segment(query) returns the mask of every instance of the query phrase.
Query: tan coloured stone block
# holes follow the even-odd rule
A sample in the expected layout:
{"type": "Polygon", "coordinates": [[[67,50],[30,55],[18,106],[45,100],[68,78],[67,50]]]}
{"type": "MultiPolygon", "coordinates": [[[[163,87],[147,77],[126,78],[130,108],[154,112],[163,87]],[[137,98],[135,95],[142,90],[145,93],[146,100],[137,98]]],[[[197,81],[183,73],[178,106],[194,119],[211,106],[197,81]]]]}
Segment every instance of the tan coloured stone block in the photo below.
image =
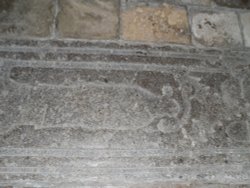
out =
{"type": "Polygon", "coordinates": [[[60,0],[60,11],[58,17],[58,28],[60,37],[76,38],[93,39],[112,39],[117,37],[118,33],[118,4],[119,6],[118,0],[60,0]]]}
{"type": "Polygon", "coordinates": [[[126,10],[122,14],[122,38],[126,40],[138,41],[159,42],[164,42],[181,43],[188,44],[190,41],[188,20],[186,10],[183,8],[173,6],[166,4],[161,5],[163,6],[153,7],[146,7],[148,6],[138,7],[126,10]]]}
{"type": "Polygon", "coordinates": [[[3,37],[46,37],[50,36],[51,31],[53,22],[54,13],[53,0],[0,0],[0,36],[3,37]]]}

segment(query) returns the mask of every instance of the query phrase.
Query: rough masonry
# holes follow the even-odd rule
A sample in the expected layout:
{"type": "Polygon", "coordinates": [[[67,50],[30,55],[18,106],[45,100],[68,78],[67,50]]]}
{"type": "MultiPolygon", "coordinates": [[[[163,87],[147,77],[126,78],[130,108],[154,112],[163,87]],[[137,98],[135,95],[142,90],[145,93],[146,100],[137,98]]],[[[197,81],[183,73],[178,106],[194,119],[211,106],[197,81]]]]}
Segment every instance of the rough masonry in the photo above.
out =
{"type": "Polygon", "coordinates": [[[0,188],[76,188],[80,187],[135,188],[245,188],[250,187],[250,40],[249,1],[204,0],[35,0],[0,0],[0,188]]]}
{"type": "Polygon", "coordinates": [[[167,43],[173,43],[191,45],[202,47],[206,46],[211,47],[223,47],[228,48],[249,47],[249,35],[250,31],[248,22],[250,5],[248,0],[165,0],[95,0],[91,1],[87,0],[18,0],[1,0],[0,5],[0,38],[19,38],[23,39],[27,38],[54,39],[82,39],[109,40],[141,42],[149,42],[162,44],[167,43]]]}

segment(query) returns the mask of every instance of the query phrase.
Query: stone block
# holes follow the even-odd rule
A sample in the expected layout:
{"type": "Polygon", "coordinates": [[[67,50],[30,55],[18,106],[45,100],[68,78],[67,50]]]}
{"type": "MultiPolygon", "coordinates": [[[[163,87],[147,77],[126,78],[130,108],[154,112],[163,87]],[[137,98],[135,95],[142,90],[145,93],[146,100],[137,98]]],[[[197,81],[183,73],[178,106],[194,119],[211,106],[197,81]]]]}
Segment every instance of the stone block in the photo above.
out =
{"type": "Polygon", "coordinates": [[[160,188],[248,188],[250,172],[250,136],[249,132],[250,106],[250,81],[249,77],[250,69],[248,62],[249,52],[238,50],[228,50],[224,51],[213,49],[208,50],[171,45],[157,46],[111,42],[75,41],[64,40],[54,41],[34,40],[30,41],[16,40],[0,40],[2,62],[0,72],[0,187],[9,186],[20,187],[105,187],[160,188]]]}
{"type": "Polygon", "coordinates": [[[248,0],[214,0],[215,3],[219,6],[234,8],[237,8],[250,9],[250,1],[248,0]]]}
{"type": "Polygon", "coordinates": [[[118,20],[119,1],[117,0],[59,0],[60,11],[58,15],[58,33],[60,37],[72,38],[95,39],[112,39],[118,36],[118,27],[119,18],[118,20]]]}
{"type": "Polygon", "coordinates": [[[235,47],[240,46],[242,45],[242,41],[240,29],[237,16],[235,13],[231,12],[197,12],[192,14],[192,26],[193,42],[198,45],[213,47],[235,47]]]}
{"type": "Polygon", "coordinates": [[[250,47],[250,14],[249,12],[247,13],[243,13],[240,15],[241,21],[243,28],[243,33],[245,44],[245,46],[250,47]]]}
{"type": "Polygon", "coordinates": [[[0,36],[3,37],[49,37],[51,32],[53,21],[54,13],[53,0],[0,0],[0,36]]]}
{"type": "MultiPolygon", "coordinates": [[[[55,141],[48,139],[39,140],[45,129],[55,135],[68,130],[74,135],[74,131],[83,130],[78,133],[85,138],[84,145],[80,138],[76,138],[82,146],[93,145],[106,146],[109,142],[114,148],[129,147],[138,147],[142,145],[146,147],[167,147],[172,144],[176,146],[181,142],[183,147],[190,147],[190,143],[185,139],[192,139],[192,143],[201,146],[208,146],[217,147],[228,144],[229,140],[231,145],[240,142],[249,142],[249,136],[246,132],[248,125],[242,121],[229,119],[234,114],[238,114],[242,105],[238,93],[241,89],[238,81],[227,73],[206,73],[191,71],[187,77],[182,77],[179,72],[165,73],[150,71],[111,70],[77,69],[53,68],[13,67],[8,74],[12,81],[2,85],[1,100],[3,101],[0,105],[2,116],[0,124],[3,135],[8,132],[10,140],[6,138],[0,142],[0,146],[6,142],[18,146],[23,143],[17,138],[17,144],[11,134],[13,133],[31,131],[24,134],[31,135],[30,142],[25,142],[31,147],[44,144],[48,145],[55,141]],[[192,122],[186,125],[186,138],[181,133],[182,125],[188,122],[192,122]],[[195,82],[192,80],[200,80],[195,82]]],[[[246,81],[243,79],[242,86],[247,89],[246,81]]],[[[60,139],[58,141],[63,145],[60,139]]]]}
{"type": "Polygon", "coordinates": [[[211,4],[212,0],[181,0],[182,3],[193,5],[203,5],[207,6],[211,4]]]}
{"type": "Polygon", "coordinates": [[[164,42],[179,43],[188,44],[190,41],[189,29],[189,25],[186,11],[184,8],[171,5],[163,3],[156,6],[147,6],[135,5],[133,8],[129,5],[126,6],[131,7],[123,10],[121,18],[122,32],[122,38],[126,40],[136,41],[159,42],[164,42]]]}

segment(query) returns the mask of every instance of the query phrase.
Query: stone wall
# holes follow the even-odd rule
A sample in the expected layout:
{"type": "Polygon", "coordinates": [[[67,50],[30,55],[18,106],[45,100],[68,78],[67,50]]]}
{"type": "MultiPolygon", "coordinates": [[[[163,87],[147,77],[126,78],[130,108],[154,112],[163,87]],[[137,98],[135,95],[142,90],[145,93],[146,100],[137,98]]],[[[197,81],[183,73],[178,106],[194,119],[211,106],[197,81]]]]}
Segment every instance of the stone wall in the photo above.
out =
{"type": "Polygon", "coordinates": [[[224,0],[63,0],[0,0],[0,188],[103,188],[250,188],[250,38],[250,1],[224,0]]]}
{"type": "Polygon", "coordinates": [[[220,47],[233,48],[250,47],[250,11],[249,13],[250,4],[248,0],[178,0],[92,0],[8,0],[1,0],[0,5],[0,37],[11,38],[72,39],[122,40],[126,41],[164,43],[173,43],[189,45],[193,45],[201,47],[220,47]]]}

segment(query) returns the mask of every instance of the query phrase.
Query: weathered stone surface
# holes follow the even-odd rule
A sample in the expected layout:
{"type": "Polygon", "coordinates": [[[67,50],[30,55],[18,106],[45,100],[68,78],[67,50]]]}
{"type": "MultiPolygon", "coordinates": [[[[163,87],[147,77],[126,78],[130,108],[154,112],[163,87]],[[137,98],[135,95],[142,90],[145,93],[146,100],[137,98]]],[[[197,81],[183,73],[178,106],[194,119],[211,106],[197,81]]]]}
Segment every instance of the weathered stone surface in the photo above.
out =
{"type": "Polygon", "coordinates": [[[203,184],[185,183],[180,184],[172,183],[155,183],[151,184],[138,184],[130,187],[133,188],[166,188],[247,188],[250,186],[246,185],[238,185],[220,184],[203,184]]]}
{"type": "Polygon", "coordinates": [[[209,46],[234,47],[241,46],[242,44],[242,40],[239,26],[238,19],[236,14],[232,12],[225,12],[217,13],[213,12],[213,13],[204,12],[200,13],[193,13],[192,18],[192,27],[193,39],[194,43],[198,45],[209,46]]]}
{"type": "Polygon", "coordinates": [[[54,14],[53,1],[51,0],[0,0],[0,37],[46,37],[50,36],[53,20],[54,14]]]}
{"type": "Polygon", "coordinates": [[[249,130],[250,110],[250,66],[248,61],[249,51],[224,51],[172,46],[153,46],[136,44],[108,42],[44,41],[0,41],[0,187],[124,187],[205,188],[249,188],[250,164],[250,134],[249,130]]]}
{"type": "Polygon", "coordinates": [[[112,39],[118,37],[118,18],[119,4],[118,0],[95,0],[91,1],[81,0],[59,0],[60,11],[58,15],[58,33],[60,37],[73,38],[98,39],[112,39]]]}
{"type": "MultiPolygon", "coordinates": [[[[92,151],[92,153],[87,151],[83,151],[82,153],[72,149],[69,155],[66,150],[60,150],[57,153],[55,150],[41,149],[42,150],[36,149],[30,150],[23,149],[16,152],[14,156],[0,156],[0,163],[1,167],[12,167],[14,163],[15,166],[30,167],[48,167],[52,165],[56,166],[67,167],[65,166],[78,167],[80,163],[81,167],[92,167],[94,166],[102,168],[109,167],[116,167],[123,168],[128,167],[132,168],[153,167],[162,167],[172,165],[204,165],[215,164],[213,165],[230,164],[239,165],[242,161],[246,162],[250,162],[250,153],[237,155],[230,153],[210,153],[206,151],[194,152],[192,156],[188,156],[185,152],[179,152],[171,153],[167,155],[168,149],[162,155],[157,149],[153,155],[148,153],[145,151],[138,152],[137,156],[135,153],[127,151],[119,152],[104,150],[101,152],[92,151]],[[30,155],[28,157],[24,155],[30,155]],[[54,153],[49,153],[49,151],[54,153]]],[[[5,151],[9,152],[9,155],[16,149],[6,149],[5,151]]]]}
{"type": "Polygon", "coordinates": [[[206,6],[211,4],[212,2],[212,0],[181,0],[182,3],[194,5],[206,5],[206,6]]]}
{"type": "Polygon", "coordinates": [[[167,95],[171,98],[174,93],[173,88],[177,83],[172,75],[157,74],[149,72],[144,73],[128,71],[104,71],[86,70],[80,71],[53,69],[16,68],[11,71],[11,78],[18,82],[27,84],[38,83],[49,85],[64,85],[65,87],[54,89],[39,87],[26,94],[25,89],[22,95],[24,97],[20,102],[24,104],[17,103],[20,108],[24,108],[24,111],[19,109],[16,118],[7,118],[6,122],[16,121],[15,124],[30,124],[27,122],[32,121],[43,126],[67,126],[73,125],[88,128],[95,127],[95,129],[100,128],[123,130],[137,129],[145,126],[154,117],[153,113],[157,113],[159,117],[164,115],[160,111],[164,110],[165,115],[177,116],[180,110],[179,105],[174,98],[168,100],[167,95]],[[32,107],[27,111],[26,105],[32,107]],[[96,98],[91,97],[96,93],[100,93],[94,97],[96,98]],[[117,88],[114,88],[113,84],[117,84],[117,88]],[[34,115],[38,113],[41,118],[34,115]],[[89,107],[94,111],[88,111],[89,107]],[[141,86],[138,90],[136,86],[141,86]],[[158,95],[163,97],[158,99],[158,95]],[[24,100],[28,96],[28,101],[24,100]],[[101,88],[96,87],[100,84],[101,88]],[[95,116],[96,112],[100,115],[95,116]],[[20,120],[15,119],[19,117],[20,116],[20,120]],[[91,86],[87,86],[89,82],[91,86]],[[75,88],[71,88],[75,84],[75,88]],[[45,116],[41,116],[43,112],[45,116]],[[57,97],[57,102],[54,101],[57,97]]]}
{"type": "Polygon", "coordinates": [[[250,1],[248,0],[214,0],[214,1],[217,5],[222,6],[233,8],[240,8],[249,9],[250,7],[250,1]]]}
{"type": "Polygon", "coordinates": [[[203,61],[196,59],[186,59],[182,57],[160,57],[153,55],[149,57],[146,57],[143,52],[139,51],[133,56],[129,56],[122,54],[98,54],[94,52],[86,53],[86,51],[76,52],[50,52],[42,53],[42,55],[36,52],[26,52],[22,51],[16,52],[10,52],[5,50],[1,51],[0,49],[0,55],[2,59],[14,59],[16,58],[20,60],[27,60],[31,59],[35,60],[56,61],[75,61],[79,62],[84,61],[93,62],[97,61],[110,62],[120,62],[120,61],[132,64],[132,63],[149,64],[159,64],[157,65],[163,64],[167,65],[168,64],[173,64],[187,66],[191,65],[195,66],[196,65],[200,65],[204,63],[203,61]]]}
{"type": "Polygon", "coordinates": [[[140,41],[163,42],[183,43],[186,44],[190,42],[189,30],[189,26],[188,22],[187,13],[185,9],[180,7],[176,7],[171,5],[163,4],[156,7],[140,6],[136,6],[133,8],[128,8],[122,12],[121,21],[122,38],[126,40],[140,41]]]}
{"type": "Polygon", "coordinates": [[[243,33],[245,44],[248,47],[250,47],[250,26],[249,22],[250,18],[250,13],[242,13],[240,16],[243,29],[243,33]]]}
{"type": "MultiPolygon", "coordinates": [[[[97,70],[85,69],[81,70],[67,69],[20,67],[15,67],[10,70],[10,78],[14,83],[5,84],[2,96],[4,102],[0,104],[3,116],[1,123],[2,132],[6,131],[11,135],[17,131],[25,131],[23,125],[33,125],[35,129],[54,128],[54,133],[68,130],[59,130],[63,128],[84,128],[82,134],[93,134],[90,141],[84,140],[88,144],[94,138],[104,147],[108,145],[115,147],[138,147],[142,145],[146,147],[169,147],[173,144],[171,140],[175,138],[179,138],[176,144],[183,142],[182,147],[189,147],[193,144],[201,146],[218,146],[238,145],[238,142],[249,142],[249,136],[247,132],[247,124],[242,121],[232,119],[227,115],[237,116],[245,108],[236,92],[241,90],[239,82],[227,73],[212,73],[190,72],[188,75],[176,72],[175,74],[166,73],[117,70],[97,70]],[[103,137],[95,136],[98,129],[103,137]],[[183,129],[185,130],[187,139],[182,134],[183,129]],[[146,139],[141,140],[137,139],[138,135],[146,139]],[[102,141],[105,137],[106,142],[102,141]],[[158,139],[154,140],[156,135],[158,139]]],[[[35,142],[28,142],[30,147],[37,143],[37,139],[42,132],[34,130],[29,140],[35,139],[35,142]]],[[[9,141],[13,145],[13,136],[10,136],[10,140],[6,138],[4,143],[9,141]]],[[[48,146],[54,143],[47,139],[45,144],[48,146]]]]}

